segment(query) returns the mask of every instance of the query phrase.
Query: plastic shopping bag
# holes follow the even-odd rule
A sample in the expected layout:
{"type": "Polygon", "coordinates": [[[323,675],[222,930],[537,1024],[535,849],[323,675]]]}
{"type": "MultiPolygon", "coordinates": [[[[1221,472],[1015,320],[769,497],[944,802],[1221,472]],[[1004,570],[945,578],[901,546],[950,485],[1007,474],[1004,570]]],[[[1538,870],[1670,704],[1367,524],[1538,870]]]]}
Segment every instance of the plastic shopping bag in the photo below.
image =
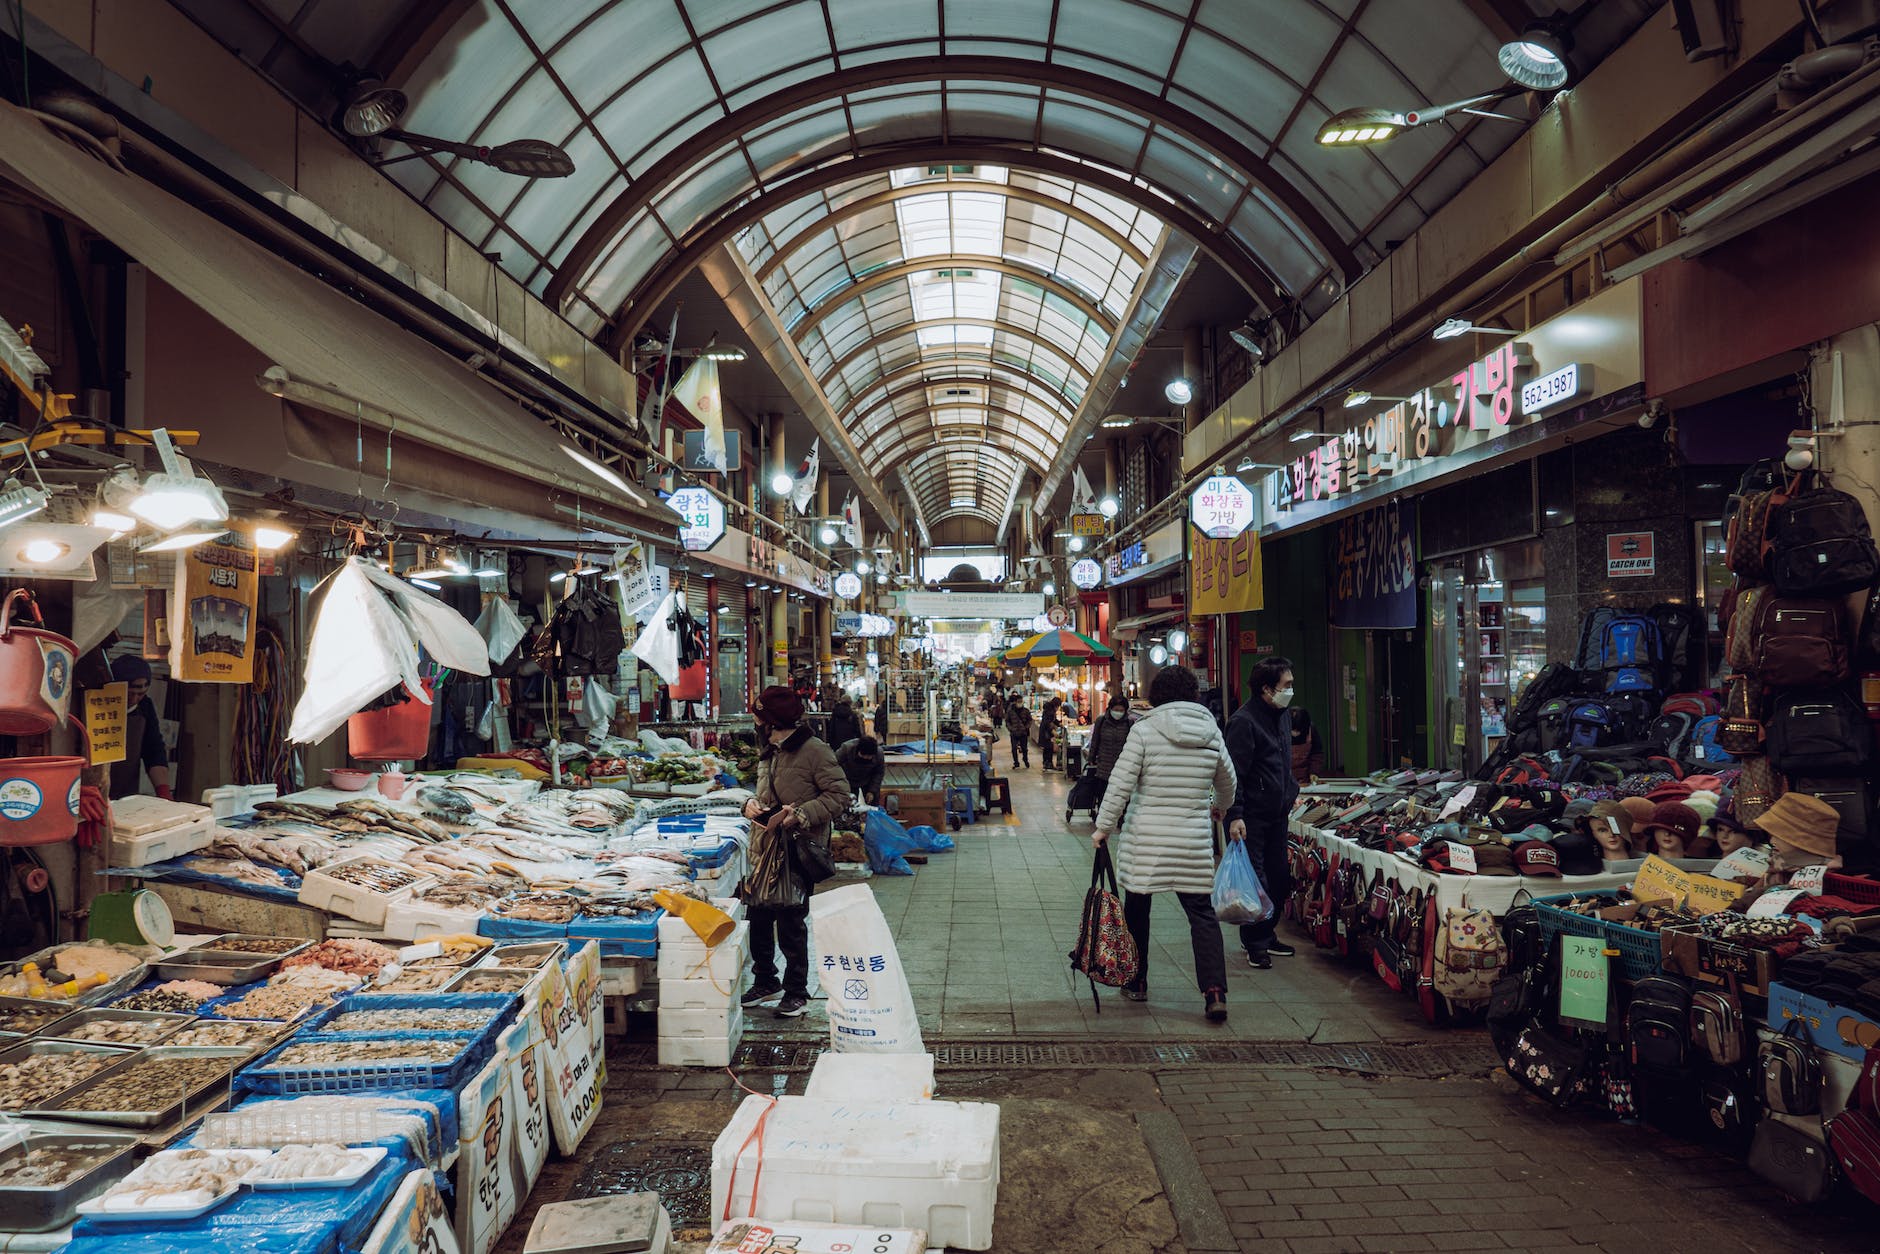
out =
{"type": "Polygon", "coordinates": [[[1220,922],[1228,924],[1251,924],[1266,921],[1274,916],[1274,906],[1253,868],[1247,850],[1245,840],[1229,842],[1218,868],[1212,895],[1213,906],[1220,922]]]}
{"type": "Polygon", "coordinates": [[[876,875],[913,875],[912,867],[905,860],[905,854],[919,850],[919,846],[901,823],[880,809],[870,809],[863,827],[863,837],[869,868],[876,875]]]}
{"type": "Polygon", "coordinates": [[[855,884],[816,894],[810,899],[809,908],[822,987],[826,996],[834,1053],[924,1053],[917,1015],[891,931],[868,884],[855,884]]]}

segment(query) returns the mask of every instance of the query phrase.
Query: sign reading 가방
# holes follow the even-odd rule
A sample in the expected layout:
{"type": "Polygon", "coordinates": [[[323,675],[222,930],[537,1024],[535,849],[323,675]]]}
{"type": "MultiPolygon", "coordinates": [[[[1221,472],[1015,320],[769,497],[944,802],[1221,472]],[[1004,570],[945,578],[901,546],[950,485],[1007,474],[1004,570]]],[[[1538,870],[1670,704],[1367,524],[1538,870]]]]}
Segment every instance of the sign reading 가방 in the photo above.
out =
{"type": "Polygon", "coordinates": [[[1253,522],[1255,511],[1253,495],[1237,476],[1216,475],[1208,477],[1190,496],[1190,518],[1196,528],[1210,539],[1231,539],[1245,531],[1253,522]]]}

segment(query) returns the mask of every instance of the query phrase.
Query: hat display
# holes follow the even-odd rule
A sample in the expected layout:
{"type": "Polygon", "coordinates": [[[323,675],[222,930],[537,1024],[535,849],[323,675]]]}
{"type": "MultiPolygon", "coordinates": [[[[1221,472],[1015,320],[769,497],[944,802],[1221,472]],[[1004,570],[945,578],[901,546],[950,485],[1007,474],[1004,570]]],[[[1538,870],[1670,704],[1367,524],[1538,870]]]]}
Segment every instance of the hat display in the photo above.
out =
{"type": "Polygon", "coordinates": [[[1691,774],[1684,776],[1684,782],[1690,786],[1693,792],[1706,791],[1713,792],[1721,795],[1725,790],[1724,780],[1720,776],[1713,774],[1691,774]]]}
{"type": "Polygon", "coordinates": [[[1578,830],[1556,836],[1550,847],[1558,858],[1560,874],[1571,876],[1600,874],[1604,868],[1599,847],[1590,835],[1578,830]]]}
{"type": "Polygon", "coordinates": [[[1774,843],[1820,857],[1831,858],[1837,854],[1836,839],[1839,827],[1839,815],[1833,806],[1811,795],[1792,792],[1783,795],[1765,812],[1748,825],[1768,833],[1774,843]]]}
{"type": "Polygon", "coordinates": [[[1596,824],[1602,826],[1616,821],[1619,836],[1629,841],[1635,820],[1631,809],[1622,802],[1612,801],[1603,801],[1592,806],[1586,822],[1590,825],[1596,824]]]}
{"type": "Polygon", "coordinates": [[[1556,833],[1554,828],[1542,823],[1533,823],[1510,835],[1509,840],[1510,844],[1517,848],[1524,843],[1538,842],[1545,843],[1553,841],[1556,833]]]}
{"type": "Polygon", "coordinates": [[[1687,848],[1701,836],[1702,820],[1696,811],[1689,806],[1677,801],[1664,801],[1655,807],[1651,816],[1645,823],[1638,825],[1638,831],[1645,832],[1663,830],[1671,832],[1681,838],[1687,848]]]}
{"type": "Polygon", "coordinates": [[[1692,794],[1692,786],[1685,780],[1668,780],[1657,785],[1645,794],[1645,799],[1654,803],[1682,802],[1692,794]]]}
{"type": "Polygon", "coordinates": [[[1716,812],[1722,799],[1716,792],[1705,790],[1695,790],[1685,799],[1684,803],[1699,814],[1700,820],[1707,822],[1716,812]]]}
{"type": "Polygon", "coordinates": [[[1568,803],[1565,808],[1561,817],[1570,826],[1577,822],[1582,817],[1591,812],[1597,803],[1590,799],[1581,798],[1568,803]]]}
{"type": "Polygon", "coordinates": [[[1516,846],[1513,852],[1517,871],[1522,875],[1556,877],[1561,875],[1559,854],[1550,843],[1539,840],[1531,840],[1516,846]]]}
{"type": "Polygon", "coordinates": [[[1747,831],[1747,826],[1736,814],[1733,801],[1720,805],[1714,814],[1706,821],[1708,826],[1735,831],[1747,831]]]}
{"type": "Polygon", "coordinates": [[[1514,851],[1504,844],[1495,843],[1479,845],[1475,848],[1476,864],[1476,873],[1480,875],[1513,877],[1521,873],[1517,869],[1514,851]]]}
{"type": "Polygon", "coordinates": [[[1656,807],[1655,803],[1642,797],[1629,797],[1622,799],[1619,803],[1631,817],[1631,824],[1635,827],[1648,823],[1656,807]]]}

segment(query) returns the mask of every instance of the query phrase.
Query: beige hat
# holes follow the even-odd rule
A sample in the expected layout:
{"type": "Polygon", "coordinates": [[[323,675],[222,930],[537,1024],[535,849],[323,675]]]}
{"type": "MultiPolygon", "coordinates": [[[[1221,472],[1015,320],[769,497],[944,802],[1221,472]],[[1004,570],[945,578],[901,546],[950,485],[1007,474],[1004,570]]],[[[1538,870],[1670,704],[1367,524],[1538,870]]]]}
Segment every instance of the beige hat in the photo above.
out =
{"type": "Polygon", "coordinates": [[[1833,858],[1837,852],[1837,837],[1840,821],[1839,814],[1833,806],[1811,795],[1792,792],[1783,795],[1763,814],[1750,822],[1748,826],[1766,831],[1776,846],[1784,846],[1823,858],[1833,858]]]}

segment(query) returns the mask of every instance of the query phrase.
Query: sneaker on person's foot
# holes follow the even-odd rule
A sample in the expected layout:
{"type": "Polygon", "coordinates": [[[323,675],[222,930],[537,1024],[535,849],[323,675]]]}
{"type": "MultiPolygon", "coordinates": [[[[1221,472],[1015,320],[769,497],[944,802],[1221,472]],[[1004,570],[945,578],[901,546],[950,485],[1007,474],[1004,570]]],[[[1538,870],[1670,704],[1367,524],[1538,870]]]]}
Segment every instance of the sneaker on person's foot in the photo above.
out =
{"type": "Polygon", "coordinates": [[[1296,955],[1297,949],[1276,940],[1267,945],[1267,953],[1272,956],[1289,957],[1296,955]]]}
{"type": "Polygon", "coordinates": [[[1253,950],[1248,952],[1248,959],[1251,966],[1256,969],[1267,970],[1272,968],[1272,962],[1267,950],[1253,950]]]}
{"type": "Polygon", "coordinates": [[[740,1000],[743,1006],[756,1006],[779,997],[782,992],[781,985],[755,984],[751,989],[744,993],[740,1000]]]}
{"type": "Polygon", "coordinates": [[[1206,1003],[1205,1014],[1209,1022],[1218,1024],[1226,1022],[1228,1015],[1224,991],[1219,989],[1209,989],[1206,995],[1206,1003]]]}
{"type": "Polygon", "coordinates": [[[775,1013],[778,1018],[792,1019],[800,1017],[804,1014],[808,1004],[808,999],[800,995],[787,995],[779,1003],[775,1013]]]}

